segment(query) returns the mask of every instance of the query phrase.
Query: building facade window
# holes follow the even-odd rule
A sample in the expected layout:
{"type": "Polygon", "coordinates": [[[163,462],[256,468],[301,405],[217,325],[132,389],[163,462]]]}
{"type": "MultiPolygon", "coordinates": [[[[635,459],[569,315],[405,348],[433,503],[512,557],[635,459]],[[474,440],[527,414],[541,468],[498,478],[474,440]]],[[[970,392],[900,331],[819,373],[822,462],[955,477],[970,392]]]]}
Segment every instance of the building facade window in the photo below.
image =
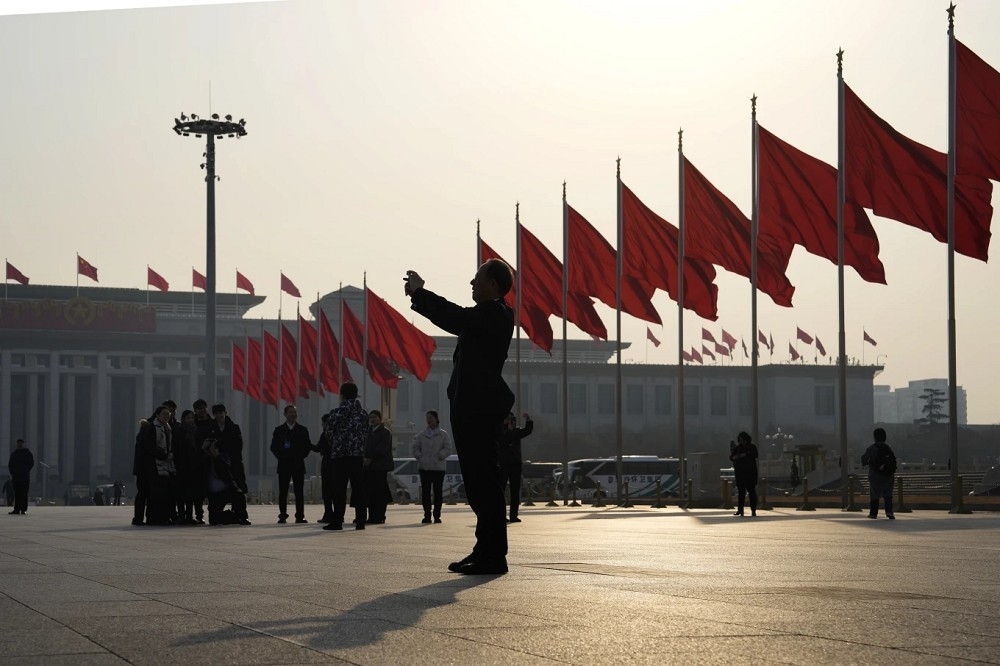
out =
{"type": "Polygon", "coordinates": [[[815,402],[815,414],[818,416],[834,416],[834,386],[815,386],[814,390],[815,402]]]}
{"type": "Polygon", "coordinates": [[[672,388],[670,385],[654,385],[654,403],[653,407],[655,415],[671,415],[672,388]]]}
{"type": "Polygon", "coordinates": [[[695,386],[688,385],[684,387],[685,389],[685,402],[684,409],[685,415],[695,416],[700,414],[700,386],[695,385],[695,386]]]}
{"type": "Polygon", "coordinates": [[[549,415],[558,413],[558,389],[555,383],[548,382],[540,383],[540,413],[549,415]]]}
{"type": "Polygon", "coordinates": [[[569,413],[572,415],[583,415],[587,413],[587,384],[570,384],[568,397],[569,403],[569,413]]]}
{"type": "Polygon", "coordinates": [[[421,391],[421,410],[425,413],[432,410],[440,413],[441,409],[440,400],[440,382],[435,380],[430,380],[423,383],[421,391]]]}
{"type": "Polygon", "coordinates": [[[753,407],[752,406],[752,391],[750,386],[740,386],[738,389],[738,412],[739,416],[744,417],[752,416],[753,407]]]}
{"type": "Polygon", "coordinates": [[[728,413],[728,394],[727,387],[723,386],[712,386],[710,389],[710,412],[712,416],[726,416],[728,413]]]}
{"type": "Polygon", "coordinates": [[[611,384],[599,384],[597,388],[598,390],[598,414],[603,415],[613,415],[615,412],[615,387],[611,384]]]}
{"type": "Polygon", "coordinates": [[[644,393],[642,385],[631,384],[625,386],[625,399],[626,405],[625,407],[626,415],[631,416],[641,416],[644,411],[644,393]]]}

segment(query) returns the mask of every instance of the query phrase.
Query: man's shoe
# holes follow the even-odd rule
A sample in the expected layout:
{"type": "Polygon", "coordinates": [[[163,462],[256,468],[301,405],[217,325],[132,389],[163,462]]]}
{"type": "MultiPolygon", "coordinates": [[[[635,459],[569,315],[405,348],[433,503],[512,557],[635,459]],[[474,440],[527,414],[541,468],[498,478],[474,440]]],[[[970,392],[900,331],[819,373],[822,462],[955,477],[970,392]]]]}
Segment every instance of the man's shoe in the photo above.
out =
{"type": "Polygon", "coordinates": [[[870,519],[877,519],[877,514],[869,514],[867,517],[870,519]]]}
{"type": "Polygon", "coordinates": [[[326,530],[342,530],[343,528],[342,524],[330,522],[321,529],[326,530]]]}
{"type": "Polygon", "coordinates": [[[755,510],[753,510],[751,514],[752,517],[756,517],[757,515],[755,510]]]}
{"type": "Polygon", "coordinates": [[[429,517],[424,517],[421,522],[423,524],[430,524],[432,521],[430,517],[428,516],[429,517]]]}
{"type": "Polygon", "coordinates": [[[303,518],[296,518],[295,523],[298,524],[303,524],[308,523],[308,520],[307,520],[303,518]]]}
{"type": "Polygon", "coordinates": [[[133,519],[130,523],[134,526],[143,526],[146,524],[141,520],[133,519]]]}
{"type": "Polygon", "coordinates": [[[742,513],[744,512],[738,511],[733,514],[735,516],[741,516],[741,518],[744,514],[742,513]]]}
{"type": "Polygon", "coordinates": [[[475,559],[475,555],[476,554],[472,553],[461,560],[453,562],[448,565],[448,569],[453,572],[457,573],[460,571],[461,567],[474,561],[475,559]]]}
{"type": "Polygon", "coordinates": [[[459,573],[466,575],[500,575],[508,573],[508,567],[505,559],[498,559],[496,560],[483,560],[471,562],[464,565],[459,568],[459,573]]]}
{"type": "Polygon", "coordinates": [[[435,524],[439,524],[442,523],[442,519],[440,517],[436,517],[432,520],[435,524]]]}
{"type": "Polygon", "coordinates": [[[21,513],[19,510],[13,510],[9,512],[9,515],[17,515],[21,513]]]}
{"type": "Polygon", "coordinates": [[[895,518],[894,514],[887,514],[887,518],[891,520],[894,520],[895,518]]]}
{"type": "Polygon", "coordinates": [[[521,521],[521,519],[515,516],[514,516],[509,519],[510,524],[511,523],[520,523],[521,521]]]}
{"type": "Polygon", "coordinates": [[[246,526],[248,526],[252,524],[248,519],[241,519],[238,524],[246,526]]]}
{"type": "Polygon", "coordinates": [[[203,517],[199,517],[195,519],[195,524],[202,525],[206,524],[206,523],[203,517]]]}
{"type": "Polygon", "coordinates": [[[355,530],[362,530],[366,529],[366,527],[365,523],[356,523],[355,530]]]}
{"type": "Polygon", "coordinates": [[[278,524],[285,524],[287,521],[288,520],[284,517],[279,517],[278,521],[278,524]]]}

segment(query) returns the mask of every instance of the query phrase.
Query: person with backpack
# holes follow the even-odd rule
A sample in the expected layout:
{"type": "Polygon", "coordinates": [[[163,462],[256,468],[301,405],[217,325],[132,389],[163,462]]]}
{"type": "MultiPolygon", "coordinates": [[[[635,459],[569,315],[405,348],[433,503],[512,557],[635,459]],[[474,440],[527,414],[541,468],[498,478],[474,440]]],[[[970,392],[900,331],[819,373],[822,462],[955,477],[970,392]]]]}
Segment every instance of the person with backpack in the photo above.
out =
{"type": "Polygon", "coordinates": [[[882,428],[876,428],[873,433],[875,442],[864,452],[861,461],[863,466],[869,466],[868,474],[870,490],[870,512],[868,516],[871,520],[877,518],[879,507],[879,497],[883,498],[885,514],[888,519],[895,519],[892,502],[893,482],[897,464],[894,453],[886,442],[886,431],[882,428]]]}

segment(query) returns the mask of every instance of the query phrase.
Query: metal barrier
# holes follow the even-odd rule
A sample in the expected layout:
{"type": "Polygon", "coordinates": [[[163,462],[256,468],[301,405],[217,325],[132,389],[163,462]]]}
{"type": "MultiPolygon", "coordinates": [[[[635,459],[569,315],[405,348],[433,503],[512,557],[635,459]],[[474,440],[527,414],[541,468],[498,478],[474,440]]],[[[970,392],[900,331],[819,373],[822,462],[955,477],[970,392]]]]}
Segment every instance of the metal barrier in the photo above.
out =
{"type": "Polygon", "coordinates": [[[663,508],[666,506],[662,500],[661,489],[661,482],[657,479],[655,489],[655,500],[652,505],[652,508],[663,508]]]}
{"type": "Polygon", "coordinates": [[[861,512],[862,508],[855,503],[855,475],[848,475],[848,505],[842,509],[842,511],[849,512],[861,512]]]}
{"type": "Polygon", "coordinates": [[[897,476],[897,487],[898,499],[897,504],[894,508],[894,513],[912,513],[911,509],[905,506],[903,488],[904,480],[902,476],[897,476]]]}
{"type": "Polygon", "coordinates": [[[520,504],[523,506],[536,506],[532,500],[532,488],[530,480],[526,482],[526,492],[527,496],[525,501],[520,504]]]}
{"type": "Polygon", "coordinates": [[[597,487],[595,492],[593,506],[596,507],[604,507],[605,505],[601,483],[598,480],[596,483],[597,487]]]}
{"type": "Polygon", "coordinates": [[[620,505],[624,508],[631,508],[635,506],[631,501],[629,495],[629,482],[625,480],[624,485],[624,502],[620,505]]]}
{"type": "Polygon", "coordinates": [[[577,500],[577,496],[578,484],[574,483],[572,487],[572,501],[567,506],[574,507],[580,507],[581,505],[577,500]]]}
{"type": "Polygon", "coordinates": [[[544,505],[548,507],[558,506],[558,503],[556,501],[556,489],[554,485],[550,489],[550,498],[548,502],[544,505]]]}
{"type": "Polygon", "coordinates": [[[973,512],[964,506],[963,501],[963,476],[959,475],[956,480],[957,484],[956,493],[957,499],[957,503],[948,513],[955,514],[970,514],[973,512]]]}
{"type": "Polygon", "coordinates": [[[449,494],[448,501],[445,502],[446,505],[456,505],[457,503],[455,500],[454,492],[454,488],[452,486],[449,490],[449,494]]]}
{"type": "Polygon", "coordinates": [[[799,511],[815,511],[815,507],[811,504],[810,504],[808,495],[809,491],[808,482],[808,478],[806,477],[802,479],[803,490],[802,503],[796,510],[799,511]]]}
{"type": "Polygon", "coordinates": [[[758,509],[763,510],[771,510],[773,509],[772,505],[768,502],[767,495],[767,478],[761,478],[759,482],[760,488],[758,500],[758,509]]]}
{"type": "Polygon", "coordinates": [[[693,508],[693,479],[688,478],[686,483],[687,487],[687,493],[686,502],[682,502],[681,505],[682,508],[689,509],[693,508]]]}
{"type": "Polygon", "coordinates": [[[721,487],[720,491],[722,503],[721,509],[730,510],[734,508],[732,501],[732,490],[730,480],[724,478],[721,482],[721,487]]]}

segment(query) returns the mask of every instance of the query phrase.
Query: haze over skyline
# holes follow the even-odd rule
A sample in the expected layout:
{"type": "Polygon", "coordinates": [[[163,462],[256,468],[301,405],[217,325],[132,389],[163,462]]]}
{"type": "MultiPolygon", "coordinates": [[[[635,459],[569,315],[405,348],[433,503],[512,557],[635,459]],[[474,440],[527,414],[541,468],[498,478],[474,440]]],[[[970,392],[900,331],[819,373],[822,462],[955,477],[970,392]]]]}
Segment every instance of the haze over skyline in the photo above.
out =
{"type": "MultiPolygon", "coordinates": [[[[512,263],[515,258],[514,205],[520,201],[521,222],[562,259],[561,183],[567,181],[568,201],[615,246],[615,159],[621,156],[623,181],[658,214],[677,225],[677,130],[683,126],[685,155],[710,181],[750,215],[750,96],[757,94],[760,124],[802,150],[835,166],[837,142],[836,50],[845,49],[844,78],[870,107],[910,139],[947,151],[947,2],[932,0],[821,4],[774,0],[700,2],[325,2],[274,2],[0,16],[0,71],[10,93],[0,112],[4,255],[36,284],[75,284],[77,251],[100,270],[100,286],[144,288],[147,263],[179,291],[189,291],[191,268],[205,271],[204,141],[170,131],[180,112],[246,117],[248,137],[217,145],[217,274],[219,291],[233,291],[237,267],[267,299],[250,317],[276,317],[280,270],[302,290],[304,308],[340,284],[360,286],[366,270],[369,287],[410,318],[401,280],[406,269],[418,270],[430,288],[460,303],[472,303],[468,283],[475,269],[475,221],[481,218],[483,238],[512,263]]],[[[868,284],[846,269],[847,355],[886,364],[875,382],[900,387],[912,380],[947,376],[946,246],[902,223],[872,216],[889,285],[868,284]],[[864,329],[878,342],[877,349],[861,343],[864,329]]],[[[1000,316],[988,299],[1000,276],[996,257],[988,264],[956,255],[958,383],[968,391],[969,423],[1000,423],[1000,357],[991,347],[1000,316]]],[[[757,300],[760,327],[775,338],[774,362],[785,362],[797,327],[820,337],[829,355],[837,351],[837,266],[796,247],[787,274],[796,287],[793,309],[777,307],[762,293],[757,300]]],[[[751,341],[749,280],[718,268],[719,320],[711,323],[685,312],[685,347],[700,346],[702,326],[751,341]]],[[[623,339],[634,343],[623,357],[630,362],[677,363],[676,304],[659,291],[653,299],[665,325],[649,327],[662,345],[646,344],[646,323],[623,315],[623,339]]],[[[1000,70],[1000,5],[983,0],[958,2],[955,33],[966,46],[1000,70]]],[[[614,310],[596,305],[613,339],[614,310]]],[[[433,336],[445,333],[415,316],[416,325],[433,336]]],[[[811,362],[815,353],[800,342],[798,349],[811,362]]],[[[284,295],[286,317],[296,300],[284,295]]],[[[588,338],[571,325],[570,338],[588,338]]]]}

